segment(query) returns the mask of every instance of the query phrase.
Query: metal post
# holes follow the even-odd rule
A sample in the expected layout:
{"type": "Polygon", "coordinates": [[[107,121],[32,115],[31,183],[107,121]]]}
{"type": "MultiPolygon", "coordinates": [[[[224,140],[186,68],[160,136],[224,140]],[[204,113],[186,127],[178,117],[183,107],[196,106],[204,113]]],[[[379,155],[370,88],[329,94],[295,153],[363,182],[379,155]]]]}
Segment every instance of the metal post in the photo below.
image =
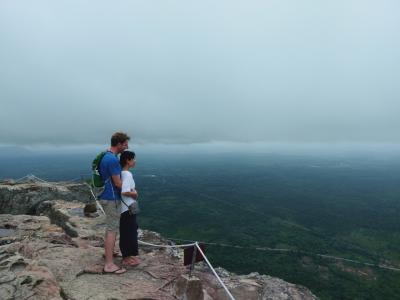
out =
{"type": "Polygon", "coordinates": [[[189,277],[190,279],[192,275],[192,271],[194,271],[194,267],[196,259],[197,253],[197,248],[196,246],[192,247],[194,248],[192,256],[192,260],[189,271],[189,277]]]}

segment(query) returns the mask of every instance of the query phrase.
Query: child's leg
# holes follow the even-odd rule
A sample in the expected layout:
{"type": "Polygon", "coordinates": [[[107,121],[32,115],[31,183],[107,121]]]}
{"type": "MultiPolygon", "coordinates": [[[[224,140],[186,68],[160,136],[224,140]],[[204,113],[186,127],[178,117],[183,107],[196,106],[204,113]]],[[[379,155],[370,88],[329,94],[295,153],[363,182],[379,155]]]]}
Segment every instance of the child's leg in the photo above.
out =
{"type": "Polygon", "coordinates": [[[120,239],[119,244],[121,252],[123,257],[127,257],[131,255],[130,252],[131,245],[130,241],[131,231],[131,226],[129,221],[129,217],[130,217],[128,210],[127,212],[122,213],[120,217],[120,239]]]}
{"type": "Polygon", "coordinates": [[[137,232],[136,215],[128,215],[126,218],[126,235],[127,233],[126,240],[126,250],[127,256],[134,256],[138,255],[138,251],[137,232]]]}
{"type": "Polygon", "coordinates": [[[123,264],[129,266],[136,266],[140,264],[140,260],[136,257],[138,254],[138,248],[137,231],[138,227],[136,221],[136,215],[129,215],[124,218],[125,224],[125,228],[124,230],[126,234],[124,242],[126,246],[125,252],[123,256],[123,264]]]}
{"type": "Polygon", "coordinates": [[[136,215],[133,215],[132,218],[132,223],[131,227],[133,232],[131,233],[132,239],[132,254],[133,256],[137,256],[139,254],[138,251],[138,226],[137,222],[136,215]]]}

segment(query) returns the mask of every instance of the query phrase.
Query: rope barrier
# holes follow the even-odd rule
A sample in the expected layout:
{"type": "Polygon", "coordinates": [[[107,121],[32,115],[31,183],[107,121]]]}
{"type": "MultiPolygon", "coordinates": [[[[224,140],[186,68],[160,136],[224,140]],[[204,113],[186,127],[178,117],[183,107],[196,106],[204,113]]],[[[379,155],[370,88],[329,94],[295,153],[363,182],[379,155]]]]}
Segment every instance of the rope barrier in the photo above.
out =
{"type": "Polygon", "coordinates": [[[22,177],[15,180],[15,182],[19,182],[28,177],[28,175],[26,175],[22,177]]]}
{"type": "Polygon", "coordinates": [[[15,180],[15,182],[32,181],[38,181],[44,183],[55,185],[59,185],[67,183],[74,182],[81,180],[83,179],[81,177],[77,177],[72,179],[66,180],[65,181],[53,182],[40,178],[37,176],[33,174],[29,174],[15,180]]]}
{"type": "Polygon", "coordinates": [[[400,271],[400,268],[393,267],[387,266],[380,264],[376,264],[363,262],[355,260],[344,258],[334,256],[330,255],[318,254],[314,254],[314,255],[324,258],[336,260],[349,262],[363,265],[373,267],[395,271],[400,271]]]}
{"type": "MultiPolygon", "coordinates": [[[[301,250],[278,248],[260,247],[256,246],[252,247],[246,246],[233,245],[221,243],[217,243],[198,241],[201,243],[207,245],[232,248],[241,249],[255,250],[260,251],[275,252],[294,253],[322,257],[320,258],[349,262],[362,265],[379,268],[389,270],[396,271],[400,271],[400,268],[393,267],[387,266],[380,264],[369,263],[351,259],[345,258],[324,254],[316,253],[301,250]]],[[[166,239],[180,241],[184,241],[189,242],[192,240],[181,239],[166,237],[166,239]]]]}
{"type": "MultiPolygon", "coordinates": [[[[80,176],[66,181],[56,182],[51,182],[40,178],[32,174],[28,174],[16,180],[15,181],[15,182],[19,182],[24,180],[28,180],[39,181],[43,183],[54,185],[61,185],[67,183],[75,182],[76,181],[81,180],[80,176]]],[[[105,212],[103,208],[99,202],[98,202],[97,198],[94,193],[93,190],[90,185],[88,185],[92,196],[96,204],[96,206],[105,216],[105,212]]]]}
{"type": "Polygon", "coordinates": [[[29,175],[26,175],[14,181],[17,182],[24,181],[24,180],[28,181],[26,180],[35,181],[39,181],[44,183],[48,183],[46,181],[32,174],[27,174],[29,175]]]}
{"type": "Polygon", "coordinates": [[[92,197],[93,195],[93,198],[96,204],[97,209],[98,209],[104,214],[102,215],[106,215],[104,210],[102,206],[97,199],[97,198],[94,193],[92,187],[89,185],[88,184],[92,197]]]}
{"type": "Polygon", "coordinates": [[[196,243],[187,244],[177,245],[158,245],[141,241],[142,240],[138,240],[138,243],[142,245],[150,246],[160,248],[182,248],[191,247],[196,245],[196,243]]]}
{"type": "MultiPolygon", "coordinates": [[[[61,184],[64,183],[70,183],[80,181],[83,179],[81,177],[77,177],[66,181],[62,181],[60,182],[61,184]]],[[[57,182],[52,182],[55,184],[60,184],[57,182]]]]}
{"type": "Polygon", "coordinates": [[[228,295],[229,295],[230,299],[235,300],[234,298],[225,285],[214,269],[209,261],[201,249],[197,242],[196,241],[195,245],[200,253],[201,254],[208,265],[213,273],[216,277],[228,295]]]}

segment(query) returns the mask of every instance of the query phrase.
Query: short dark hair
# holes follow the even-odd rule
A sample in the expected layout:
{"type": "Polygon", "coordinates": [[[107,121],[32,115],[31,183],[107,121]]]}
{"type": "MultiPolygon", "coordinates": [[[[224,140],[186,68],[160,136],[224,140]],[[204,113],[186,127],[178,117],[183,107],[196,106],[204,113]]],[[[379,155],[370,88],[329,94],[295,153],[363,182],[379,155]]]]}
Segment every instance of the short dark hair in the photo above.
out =
{"type": "Polygon", "coordinates": [[[130,138],[126,133],[122,132],[116,132],[112,135],[111,140],[111,146],[114,147],[121,143],[123,143],[130,140],[130,138]]]}
{"type": "Polygon", "coordinates": [[[120,156],[120,163],[121,167],[124,167],[127,163],[128,160],[135,159],[135,152],[126,150],[128,151],[126,151],[122,152],[120,156]]]}

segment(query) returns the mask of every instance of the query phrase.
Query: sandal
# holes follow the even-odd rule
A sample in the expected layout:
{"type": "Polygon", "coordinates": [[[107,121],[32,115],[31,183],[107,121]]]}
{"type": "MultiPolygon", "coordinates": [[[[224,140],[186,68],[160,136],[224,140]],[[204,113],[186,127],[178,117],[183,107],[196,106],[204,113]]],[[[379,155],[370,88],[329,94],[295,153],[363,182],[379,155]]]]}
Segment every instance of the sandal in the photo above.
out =
{"type": "Polygon", "coordinates": [[[119,275],[124,273],[128,271],[124,268],[117,268],[116,270],[112,271],[106,271],[103,267],[103,274],[115,274],[119,275]]]}
{"type": "Polygon", "coordinates": [[[139,265],[141,263],[134,260],[127,258],[125,259],[123,259],[122,262],[123,265],[126,266],[134,267],[139,265]]]}

